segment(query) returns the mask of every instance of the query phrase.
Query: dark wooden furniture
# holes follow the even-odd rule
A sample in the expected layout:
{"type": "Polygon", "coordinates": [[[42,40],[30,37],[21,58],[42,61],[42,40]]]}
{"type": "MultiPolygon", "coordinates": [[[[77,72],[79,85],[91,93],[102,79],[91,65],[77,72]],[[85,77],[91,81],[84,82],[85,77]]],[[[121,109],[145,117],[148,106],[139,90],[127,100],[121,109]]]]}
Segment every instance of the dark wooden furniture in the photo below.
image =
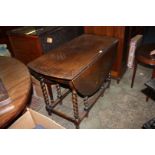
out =
{"type": "Polygon", "coordinates": [[[119,82],[119,81],[123,75],[126,70],[127,65],[128,47],[130,39],[137,34],[143,34],[144,28],[145,27],[138,27],[120,26],[85,26],[84,28],[84,32],[88,34],[104,35],[105,36],[115,37],[118,38],[119,41],[118,46],[118,50],[115,58],[115,62],[112,69],[111,73],[113,78],[117,79],[117,82],[119,82]]]}
{"type": "MultiPolygon", "coordinates": [[[[134,84],[134,81],[136,73],[137,68],[137,64],[141,64],[148,65],[154,67],[155,67],[155,55],[150,55],[150,52],[155,49],[155,45],[154,43],[152,44],[148,44],[140,46],[136,51],[135,58],[134,69],[132,78],[131,87],[132,88],[134,84]]],[[[152,75],[153,77],[153,74],[152,75]]]]}
{"type": "Polygon", "coordinates": [[[0,77],[2,80],[5,86],[12,101],[11,103],[0,108],[0,128],[3,128],[7,126],[23,111],[27,104],[30,96],[31,85],[30,74],[27,68],[24,64],[13,58],[5,57],[0,57],[0,77]]]}
{"type": "Polygon", "coordinates": [[[46,27],[40,26],[36,26],[32,27],[23,27],[9,31],[8,34],[12,49],[13,53],[16,58],[20,60],[26,64],[31,61],[47,52],[72,39],[82,34],[83,32],[83,28],[82,27],[74,26],[76,27],[66,26],[50,26],[46,27]]]}
{"type": "Polygon", "coordinates": [[[111,37],[107,37],[91,35],[82,35],[75,39],[44,55],[30,63],[28,65],[32,74],[40,81],[43,92],[44,98],[46,104],[46,108],[49,114],[54,113],[72,122],[76,125],[76,128],[79,128],[79,125],[83,118],[87,116],[89,111],[97,99],[110,84],[110,71],[113,63],[113,59],[116,52],[118,40],[111,37]],[[56,105],[60,102],[61,103],[63,98],[71,91],[72,93],[72,100],[74,117],[70,116],[59,111],[55,109],[56,105]],[[84,109],[82,113],[79,112],[79,107],[77,99],[77,94],[84,98],[84,109]],[[57,84],[57,89],[58,97],[54,102],[51,87],[52,84],[57,84]],[[61,94],[60,85],[64,85],[70,89],[61,94]],[[95,100],[91,104],[90,99],[93,96],[95,96],[95,100]],[[48,93],[50,96],[50,103],[48,97],[48,93]],[[48,91],[45,89],[48,88],[48,91]]]}

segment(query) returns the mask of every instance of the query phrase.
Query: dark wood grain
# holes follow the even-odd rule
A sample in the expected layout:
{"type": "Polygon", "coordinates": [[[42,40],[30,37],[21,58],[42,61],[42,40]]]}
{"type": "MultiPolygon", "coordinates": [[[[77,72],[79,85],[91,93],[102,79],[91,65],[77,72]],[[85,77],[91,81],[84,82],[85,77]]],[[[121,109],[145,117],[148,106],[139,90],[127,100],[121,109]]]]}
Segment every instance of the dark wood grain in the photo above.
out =
{"type": "Polygon", "coordinates": [[[43,54],[42,48],[40,43],[40,39],[39,41],[38,37],[34,36],[28,37],[30,36],[17,35],[13,36],[15,35],[9,35],[9,39],[11,44],[11,46],[13,50],[13,54],[15,57],[16,58],[20,60],[21,61],[26,64],[31,61],[40,56],[43,54]]]}
{"type": "Polygon", "coordinates": [[[47,52],[72,39],[82,34],[82,27],[74,26],[73,27],[69,26],[37,26],[26,26],[28,27],[23,27],[10,31],[8,34],[12,49],[12,51],[15,57],[26,64],[31,61],[42,55],[47,52]],[[47,41],[50,39],[51,42],[47,41]]]}
{"type": "Polygon", "coordinates": [[[97,36],[93,35],[83,35],[63,45],[58,48],[53,50],[45,55],[44,55],[39,58],[28,64],[29,68],[33,70],[38,73],[54,78],[66,80],[73,81],[74,87],[79,88],[80,92],[86,95],[94,93],[99,87],[103,81],[103,80],[108,73],[109,69],[111,66],[114,55],[112,55],[116,53],[116,47],[118,40],[114,38],[110,37],[97,36]],[[78,77],[81,72],[83,76],[78,77]],[[86,81],[82,81],[86,79],[88,80],[86,81]],[[90,86],[95,84],[95,86],[90,86]]]}
{"type": "Polygon", "coordinates": [[[5,57],[0,57],[0,77],[2,80],[5,86],[12,101],[10,104],[0,109],[0,128],[3,128],[16,118],[22,111],[26,106],[28,102],[29,97],[31,88],[31,83],[30,76],[29,72],[27,68],[24,64],[17,60],[13,58],[5,57]],[[5,110],[11,108],[12,106],[12,109],[8,112],[4,112],[5,110]]]}
{"type": "Polygon", "coordinates": [[[125,40],[125,33],[126,29],[125,26],[86,26],[85,29],[85,33],[89,34],[93,34],[107,36],[114,37],[118,38],[119,41],[118,46],[117,55],[116,53],[115,61],[113,65],[112,72],[112,77],[115,78],[120,79],[123,74],[124,71],[126,67],[123,62],[124,61],[126,61],[127,57],[127,50],[125,55],[124,50],[124,49],[127,43],[127,40],[125,40]]]}
{"type": "Polygon", "coordinates": [[[114,38],[106,36],[101,36],[84,34],[76,38],[69,42],[64,44],[59,47],[29,63],[28,66],[32,74],[41,81],[43,93],[44,93],[44,98],[46,105],[46,109],[50,116],[53,112],[54,113],[74,123],[77,129],[79,125],[84,118],[88,116],[88,113],[100,95],[102,95],[104,91],[110,84],[110,73],[116,52],[117,48],[118,40],[114,38]],[[63,96],[59,91],[56,102],[54,100],[54,106],[49,104],[49,99],[47,95],[46,86],[49,83],[53,83],[62,85],[70,89],[72,92],[73,117],[63,113],[56,109],[54,109],[57,104],[62,102],[63,96]],[[78,103],[77,96],[79,95],[85,98],[84,103],[85,107],[82,114],[78,111],[78,103]],[[94,102],[90,103],[87,103],[88,98],[96,95],[94,102]]]}

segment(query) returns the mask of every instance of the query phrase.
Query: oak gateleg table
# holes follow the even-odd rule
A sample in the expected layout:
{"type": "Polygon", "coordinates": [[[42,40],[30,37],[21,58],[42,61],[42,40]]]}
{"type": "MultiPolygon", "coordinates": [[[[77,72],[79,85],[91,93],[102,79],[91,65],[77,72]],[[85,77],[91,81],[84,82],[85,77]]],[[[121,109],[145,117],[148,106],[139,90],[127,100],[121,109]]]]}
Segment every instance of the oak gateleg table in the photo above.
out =
{"type": "Polygon", "coordinates": [[[77,129],[80,123],[88,114],[88,113],[96,101],[103,93],[105,89],[110,86],[110,82],[111,78],[110,73],[115,56],[117,48],[118,40],[112,37],[102,36],[84,34],[64,44],[44,55],[36,59],[28,64],[31,74],[37,78],[40,82],[46,105],[46,109],[49,115],[53,113],[58,115],[74,123],[77,129]],[[68,114],[61,112],[55,109],[58,104],[62,104],[62,100],[71,92],[72,94],[72,104],[73,116],[69,116],[68,114]],[[83,112],[80,115],[78,106],[79,106],[77,98],[78,95],[82,97],[84,106],[83,112]],[[55,101],[53,98],[53,94],[51,85],[55,84],[57,89],[57,98],[55,101]],[[69,88],[69,89],[64,92],[61,92],[60,85],[64,85],[69,88]],[[94,102],[89,101],[93,98],[94,102]],[[48,99],[50,95],[50,100],[48,99]]]}

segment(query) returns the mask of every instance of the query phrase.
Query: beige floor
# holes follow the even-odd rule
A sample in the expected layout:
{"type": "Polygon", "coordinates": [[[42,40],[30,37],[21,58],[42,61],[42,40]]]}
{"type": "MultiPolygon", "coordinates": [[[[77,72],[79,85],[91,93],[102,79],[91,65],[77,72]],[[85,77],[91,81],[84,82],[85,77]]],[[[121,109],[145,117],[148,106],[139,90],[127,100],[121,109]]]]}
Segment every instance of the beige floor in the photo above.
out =
{"type": "MultiPolygon", "coordinates": [[[[131,79],[132,75],[132,70],[128,69],[123,77],[120,82],[120,84],[117,84],[115,80],[112,80],[111,87],[105,93],[104,97],[100,97],[94,106],[91,110],[89,114],[89,117],[84,119],[81,123],[80,126],[81,129],[115,129],[134,129],[141,128],[143,124],[144,123],[153,117],[155,117],[155,102],[151,99],[147,102],[145,101],[146,97],[141,91],[144,87],[145,89],[144,83],[148,80],[150,79],[152,70],[141,66],[138,66],[137,74],[136,75],[134,88],[130,88],[131,79]]],[[[67,128],[71,129],[76,127],[73,126],[75,125],[70,122],[60,117],[53,114],[50,118],[54,120],[66,128],[67,128]]],[[[61,109],[66,112],[71,114],[72,116],[71,103],[71,96],[69,95],[65,100],[63,103],[63,107],[61,109]]],[[[38,105],[35,109],[33,105],[33,107],[35,110],[49,117],[45,109],[42,99],[40,103],[39,101],[39,107],[38,105]]],[[[79,106],[82,107],[82,105],[79,106]]]]}

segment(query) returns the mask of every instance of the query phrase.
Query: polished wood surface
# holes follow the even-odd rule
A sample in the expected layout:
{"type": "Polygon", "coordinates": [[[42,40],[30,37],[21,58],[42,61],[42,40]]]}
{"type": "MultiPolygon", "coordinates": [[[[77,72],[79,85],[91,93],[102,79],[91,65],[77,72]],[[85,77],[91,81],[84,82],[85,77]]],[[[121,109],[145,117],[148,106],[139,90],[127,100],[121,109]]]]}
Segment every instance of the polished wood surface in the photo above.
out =
{"type": "Polygon", "coordinates": [[[132,88],[134,84],[135,75],[136,75],[137,66],[140,62],[140,64],[149,65],[153,67],[154,67],[154,70],[152,74],[152,77],[154,77],[155,66],[155,55],[150,55],[150,52],[154,50],[155,48],[155,43],[151,43],[153,44],[149,44],[143,45],[138,48],[137,48],[135,56],[135,61],[133,74],[132,78],[131,87],[132,88]]]}
{"type": "Polygon", "coordinates": [[[30,76],[29,72],[27,68],[24,64],[17,60],[13,58],[5,57],[0,57],[0,77],[2,80],[7,90],[9,95],[11,98],[12,102],[4,108],[4,107],[0,109],[0,128],[4,128],[6,126],[16,118],[22,111],[26,106],[27,102],[29,98],[31,87],[31,83],[30,76]],[[2,113],[5,111],[5,109],[9,109],[9,107],[12,108],[10,111],[2,113]]]}
{"type": "Polygon", "coordinates": [[[29,68],[33,70],[38,73],[54,78],[66,80],[72,80],[74,86],[80,92],[84,95],[89,95],[91,94],[98,89],[101,84],[102,83],[105,76],[109,70],[110,65],[112,65],[112,61],[114,56],[113,53],[116,53],[116,47],[118,40],[114,38],[110,37],[106,37],[93,35],[81,35],[81,36],[57,48],[28,64],[29,68]],[[81,81],[84,80],[83,78],[87,79],[87,81],[81,81]],[[81,76],[81,72],[82,74],[84,77],[81,76]],[[91,82],[94,81],[94,83],[91,82]],[[95,62],[98,61],[97,63],[95,62]],[[80,73],[80,78],[79,76],[80,73]]]}
{"type": "Polygon", "coordinates": [[[28,36],[24,35],[25,36],[21,35],[9,35],[9,38],[10,42],[13,52],[14,57],[26,64],[31,61],[40,56],[43,54],[42,48],[40,42],[40,41],[37,36],[30,36],[32,37],[28,36]]]}
{"type": "Polygon", "coordinates": [[[23,27],[16,29],[15,29],[9,32],[8,35],[10,43],[11,43],[12,51],[15,57],[16,58],[26,64],[40,56],[47,52],[72,39],[82,34],[82,27],[74,26],[25,26],[27,27],[23,27]]]}
{"type": "Polygon", "coordinates": [[[125,27],[123,26],[86,26],[85,29],[85,33],[91,34],[102,35],[107,36],[114,37],[118,38],[119,42],[118,44],[118,48],[115,60],[115,62],[112,69],[112,77],[114,78],[118,78],[118,80],[121,76],[123,71],[122,66],[123,66],[122,63],[123,63],[122,59],[126,59],[125,57],[123,58],[124,49],[125,45],[125,27]]]}
{"type": "Polygon", "coordinates": [[[83,35],[55,49],[43,56],[35,60],[27,65],[31,68],[35,68],[36,71],[45,75],[57,78],[59,78],[71,80],[80,72],[86,68],[90,63],[99,57],[106,52],[113,44],[114,46],[117,41],[117,40],[113,38],[108,37],[104,37],[89,35],[83,35]],[[102,51],[102,52],[99,51],[103,50],[102,51]]]}
{"type": "Polygon", "coordinates": [[[116,79],[118,83],[125,72],[127,67],[127,62],[128,52],[129,42],[132,37],[138,34],[143,34],[145,29],[145,27],[135,26],[85,26],[84,28],[84,32],[88,34],[93,34],[107,36],[118,38],[118,40],[119,40],[117,53],[115,57],[115,61],[113,65],[113,67],[111,71],[112,77],[116,79]]]}
{"type": "Polygon", "coordinates": [[[110,72],[113,63],[117,48],[118,40],[114,38],[106,36],[101,36],[84,34],[80,36],[69,42],[62,45],[58,48],[38,58],[32,62],[28,64],[28,66],[31,72],[40,82],[44,98],[46,105],[46,109],[49,115],[54,113],[74,123],[77,129],[79,125],[84,118],[88,116],[89,111],[95,103],[98,98],[102,95],[105,89],[109,87],[111,78],[110,72]],[[72,104],[73,116],[71,117],[70,115],[63,112],[54,108],[59,104],[57,103],[63,104],[62,101],[69,92],[72,92],[72,104]],[[84,110],[79,112],[79,105],[77,98],[79,96],[84,98],[84,110]],[[53,99],[52,90],[51,84],[57,84],[57,99],[55,100],[53,99]],[[61,92],[59,84],[62,88],[65,84],[66,92],[61,92]],[[48,96],[48,95],[50,95],[50,101],[48,96]],[[90,99],[95,98],[92,100],[90,99]]]}

